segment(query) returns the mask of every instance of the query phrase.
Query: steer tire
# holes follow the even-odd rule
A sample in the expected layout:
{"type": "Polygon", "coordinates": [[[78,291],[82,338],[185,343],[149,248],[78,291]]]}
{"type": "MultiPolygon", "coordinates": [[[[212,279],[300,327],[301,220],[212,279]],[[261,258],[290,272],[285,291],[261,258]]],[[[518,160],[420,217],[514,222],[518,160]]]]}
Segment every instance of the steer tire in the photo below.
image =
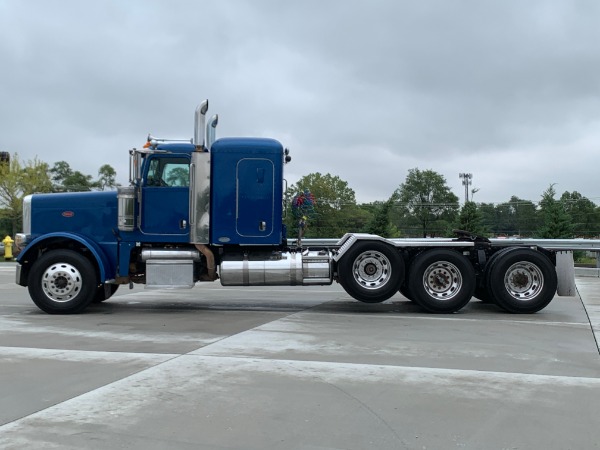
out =
{"type": "Polygon", "coordinates": [[[460,253],[453,250],[443,249],[431,249],[423,252],[415,257],[410,267],[408,281],[410,286],[409,291],[412,295],[414,301],[427,311],[434,313],[452,313],[461,309],[471,300],[475,287],[475,271],[469,260],[460,253]]]}
{"type": "Polygon", "coordinates": [[[343,255],[338,264],[338,278],[340,283],[349,295],[358,300],[365,303],[380,303],[390,298],[397,293],[404,279],[405,273],[404,260],[395,247],[380,241],[360,241],[355,244],[343,255]]]}
{"type": "Polygon", "coordinates": [[[490,269],[487,281],[488,290],[492,295],[496,304],[507,311],[513,313],[535,313],[546,307],[554,297],[557,287],[557,276],[554,265],[547,256],[540,252],[529,248],[515,248],[499,256],[494,262],[490,269]]]}
{"type": "Polygon", "coordinates": [[[91,262],[81,254],[73,250],[51,250],[42,255],[32,266],[29,277],[28,288],[31,298],[40,309],[50,314],[68,314],[81,312],[93,301],[97,287],[97,278],[95,270],[91,262]]]}

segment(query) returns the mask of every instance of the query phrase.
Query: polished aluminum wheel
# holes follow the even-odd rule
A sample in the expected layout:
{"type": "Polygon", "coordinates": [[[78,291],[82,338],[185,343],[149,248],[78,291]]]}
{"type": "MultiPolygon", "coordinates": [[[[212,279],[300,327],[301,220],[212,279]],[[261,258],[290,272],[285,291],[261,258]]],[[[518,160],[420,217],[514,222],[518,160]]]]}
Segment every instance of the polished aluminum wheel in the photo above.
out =
{"type": "Polygon", "coordinates": [[[445,261],[438,261],[428,266],[423,275],[423,281],[425,290],[430,296],[439,300],[448,300],[453,298],[460,290],[463,283],[463,278],[459,269],[452,263],[445,261]]]}
{"type": "Polygon", "coordinates": [[[45,295],[50,299],[56,302],[67,302],[74,298],[81,290],[83,282],[80,272],[72,265],[65,263],[55,263],[47,268],[44,272],[41,280],[42,284],[42,289],[45,295]]]}
{"type": "Polygon", "coordinates": [[[536,297],[544,288],[544,278],[542,272],[538,266],[526,261],[522,261],[511,265],[504,275],[504,284],[507,291],[510,296],[518,300],[529,300],[536,297]]]}
{"type": "Polygon", "coordinates": [[[378,289],[390,280],[392,270],[390,260],[383,253],[376,251],[366,251],[357,256],[354,262],[352,271],[354,279],[358,284],[367,289],[378,289]]]}

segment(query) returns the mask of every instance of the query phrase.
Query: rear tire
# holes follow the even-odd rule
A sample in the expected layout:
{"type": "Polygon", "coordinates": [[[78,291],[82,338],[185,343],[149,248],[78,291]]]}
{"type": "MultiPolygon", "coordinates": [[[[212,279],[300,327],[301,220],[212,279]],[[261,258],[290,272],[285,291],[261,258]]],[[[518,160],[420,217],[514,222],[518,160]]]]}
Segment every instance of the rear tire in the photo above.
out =
{"type": "Polygon", "coordinates": [[[486,288],[476,288],[474,292],[473,297],[477,298],[478,299],[483,303],[494,303],[493,299],[490,295],[486,288]]]}
{"type": "Polygon", "coordinates": [[[28,288],[31,298],[40,309],[51,314],[62,314],[77,313],[85,309],[94,298],[96,293],[97,279],[95,270],[91,262],[81,254],[71,250],[51,250],[42,255],[32,266],[29,277],[28,288]]]}
{"type": "Polygon", "coordinates": [[[475,286],[475,271],[469,261],[461,254],[453,250],[441,249],[431,249],[417,255],[411,265],[409,272],[409,280],[410,286],[409,291],[413,296],[415,302],[428,311],[434,313],[453,313],[464,307],[470,300],[473,294],[475,286]]]}
{"type": "Polygon", "coordinates": [[[527,248],[516,248],[501,255],[491,267],[487,282],[488,290],[493,296],[496,304],[507,311],[513,313],[534,313],[546,307],[554,297],[557,287],[557,277],[554,265],[543,253],[527,248]]]}
{"type": "Polygon", "coordinates": [[[339,282],[349,295],[358,300],[367,303],[380,303],[390,298],[397,293],[404,279],[405,269],[403,258],[393,246],[380,241],[360,241],[353,245],[347,253],[343,255],[338,264],[338,274],[339,282]]]}
{"type": "Polygon", "coordinates": [[[516,247],[506,247],[508,248],[503,248],[492,254],[486,264],[484,269],[483,278],[480,283],[476,288],[474,293],[474,297],[480,300],[484,303],[488,303],[493,304],[495,303],[494,297],[488,282],[490,276],[490,272],[493,267],[498,260],[500,258],[507,253],[519,249],[516,247]]]}
{"type": "Polygon", "coordinates": [[[405,283],[403,283],[400,288],[399,290],[402,295],[407,299],[412,302],[414,302],[414,297],[410,290],[408,285],[405,283]]]}

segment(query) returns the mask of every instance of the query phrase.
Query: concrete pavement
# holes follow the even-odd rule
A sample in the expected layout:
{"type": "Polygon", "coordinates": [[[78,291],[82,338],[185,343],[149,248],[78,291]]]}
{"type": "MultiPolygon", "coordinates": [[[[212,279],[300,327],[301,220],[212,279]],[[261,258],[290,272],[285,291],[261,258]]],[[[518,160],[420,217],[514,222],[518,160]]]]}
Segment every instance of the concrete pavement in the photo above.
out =
{"type": "Polygon", "coordinates": [[[111,300],[76,316],[49,316],[36,309],[24,289],[14,285],[12,266],[0,263],[0,449],[44,448],[83,449],[125,448],[130,449],[498,449],[600,449],[600,356],[597,344],[600,279],[577,277],[578,297],[557,297],[545,310],[533,315],[509,315],[492,305],[473,301],[457,315],[429,315],[399,295],[380,305],[366,305],[350,299],[338,286],[305,288],[224,288],[217,284],[201,284],[189,291],[153,291],[120,289],[111,300]]]}
{"type": "Polygon", "coordinates": [[[577,290],[584,303],[586,312],[595,335],[596,343],[600,343],[600,284],[599,280],[600,276],[600,269],[576,269],[577,279],[577,290]]]}

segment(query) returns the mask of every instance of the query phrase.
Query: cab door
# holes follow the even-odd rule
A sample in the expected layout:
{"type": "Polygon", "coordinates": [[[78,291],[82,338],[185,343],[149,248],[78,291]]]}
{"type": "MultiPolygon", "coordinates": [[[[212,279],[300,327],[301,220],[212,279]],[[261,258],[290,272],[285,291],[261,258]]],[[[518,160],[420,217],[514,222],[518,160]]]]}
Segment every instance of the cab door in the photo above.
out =
{"type": "Polygon", "coordinates": [[[190,161],[187,155],[151,155],[148,163],[142,190],[141,219],[140,228],[143,234],[158,235],[184,236],[189,234],[189,167],[190,161]]]}

